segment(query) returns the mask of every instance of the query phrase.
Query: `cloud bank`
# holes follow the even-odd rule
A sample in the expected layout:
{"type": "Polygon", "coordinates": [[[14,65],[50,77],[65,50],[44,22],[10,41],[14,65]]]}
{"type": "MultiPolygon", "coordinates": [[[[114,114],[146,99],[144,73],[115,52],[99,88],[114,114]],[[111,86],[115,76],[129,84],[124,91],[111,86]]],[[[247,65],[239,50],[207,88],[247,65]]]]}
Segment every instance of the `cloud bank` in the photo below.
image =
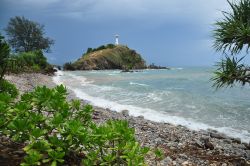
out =
{"type": "Polygon", "coordinates": [[[220,10],[226,10],[228,7],[226,0],[161,0],[96,0],[30,0],[4,0],[5,4],[10,4],[31,10],[38,12],[46,11],[51,15],[58,15],[83,21],[90,20],[98,20],[102,19],[106,20],[119,19],[142,19],[149,20],[147,19],[162,20],[167,19],[175,17],[176,18],[181,18],[197,20],[201,21],[208,22],[217,18],[222,15],[221,14],[220,10]]]}

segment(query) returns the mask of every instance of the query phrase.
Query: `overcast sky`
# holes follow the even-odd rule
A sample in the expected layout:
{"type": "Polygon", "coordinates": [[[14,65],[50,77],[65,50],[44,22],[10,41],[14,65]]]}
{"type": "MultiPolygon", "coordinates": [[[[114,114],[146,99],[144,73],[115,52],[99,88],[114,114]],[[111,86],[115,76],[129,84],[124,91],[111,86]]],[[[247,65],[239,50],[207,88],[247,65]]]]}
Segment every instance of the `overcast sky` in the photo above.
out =
{"type": "Polygon", "coordinates": [[[2,29],[6,27],[10,18],[16,16],[22,16],[45,25],[46,36],[53,38],[56,44],[52,47],[52,53],[46,54],[50,62],[57,64],[61,64],[69,61],[73,61],[80,57],[89,47],[97,47],[101,45],[115,42],[114,34],[120,34],[119,43],[126,45],[141,54],[148,63],[154,63],[159,65],[183,67],[184,66],[210,66],[220,59],[221,53],[216,53],[212,47],[213,40],[212,35],[213,23],[222,17],[221,11],[230,9],[229,8],[226,0],[17,0],[1,0],[0,5],[0,28],[2,33],[2,29]]]}

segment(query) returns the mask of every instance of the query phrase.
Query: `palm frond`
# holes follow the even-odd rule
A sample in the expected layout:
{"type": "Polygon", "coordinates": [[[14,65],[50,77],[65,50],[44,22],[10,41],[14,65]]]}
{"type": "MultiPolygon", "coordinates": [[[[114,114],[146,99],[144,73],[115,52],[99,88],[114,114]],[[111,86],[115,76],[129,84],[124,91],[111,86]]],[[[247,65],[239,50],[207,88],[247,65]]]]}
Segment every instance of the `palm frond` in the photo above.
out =
{"type": "Polygon", "coordinates": [[[244,58],[244,57],[237,59],[236,57],[232,57],[226,56],[226,58],[221,60],[221,62],[219,62],[215,65],[217,68],[217,69],[214,73],[215,76],[211,79],[214,82],[213,87],[216,87],[216,89],[223,87],[232,87],[235,83],[239,83],[243,85],[247,84],[246,83],[250,84],[250,68],[247,66],[241,63],[244,58]]]}
{"type": "Polygon", "coordinates": [[[215,30],[213,31],[213,35],[215,39],[213,46],[214,47],[216,51],[223,51],[223,53],[227,52],[228,50],[232,55],[234,54],[238,54],[245,46],[246,48],[247,52],[249,47],[250,41],[250,0],[242,0],[238,3],[227,0],[231,8],[231,12],[229,12],[223,11],[222,13],[224,17],[224,19],[220,20],[215,23],[215,30]]]}

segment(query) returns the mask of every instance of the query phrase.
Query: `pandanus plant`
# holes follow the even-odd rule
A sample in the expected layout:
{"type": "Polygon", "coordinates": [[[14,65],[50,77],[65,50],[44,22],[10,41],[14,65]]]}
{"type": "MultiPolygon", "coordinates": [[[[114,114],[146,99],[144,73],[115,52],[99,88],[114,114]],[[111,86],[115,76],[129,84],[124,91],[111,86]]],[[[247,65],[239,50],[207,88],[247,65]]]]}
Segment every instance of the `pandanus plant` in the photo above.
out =
{"type": "Polygon", "coordinates": [[[213,45],[216,51],[222,51],[225,56],[216,66],[219,68],[215,71],[215,75],[212,79],[214,82],[214,86],[218,88],[225,86],[233,86],[237,82],[243,85],[250,84],[250,67],[247,65],[242,63],[243,57],[238,60],[235,56],[239,54],[243,50],[245,50],[247,54],[250,46],[250,0],[242,0],[235,2],[231,2],[228,0],[228,2],[231,8],[231,12],[222,11],[224,18],[216,22],[215,25],[215,30],[213,31],[213,35],[215,40],[213,45]]]}

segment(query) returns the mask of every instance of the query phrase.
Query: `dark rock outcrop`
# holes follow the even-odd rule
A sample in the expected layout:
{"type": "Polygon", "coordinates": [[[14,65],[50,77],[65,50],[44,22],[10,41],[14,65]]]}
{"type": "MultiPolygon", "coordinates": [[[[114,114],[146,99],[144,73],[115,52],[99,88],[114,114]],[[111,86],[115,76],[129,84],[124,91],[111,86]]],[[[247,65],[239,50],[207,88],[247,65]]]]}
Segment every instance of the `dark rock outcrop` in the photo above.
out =
{"type": "Polygon", "coordinates": [[[170,69],[170,68],[163,66],[158,66],[153,63],[151,64],[146,68],[151,69],[170,69]]]}

